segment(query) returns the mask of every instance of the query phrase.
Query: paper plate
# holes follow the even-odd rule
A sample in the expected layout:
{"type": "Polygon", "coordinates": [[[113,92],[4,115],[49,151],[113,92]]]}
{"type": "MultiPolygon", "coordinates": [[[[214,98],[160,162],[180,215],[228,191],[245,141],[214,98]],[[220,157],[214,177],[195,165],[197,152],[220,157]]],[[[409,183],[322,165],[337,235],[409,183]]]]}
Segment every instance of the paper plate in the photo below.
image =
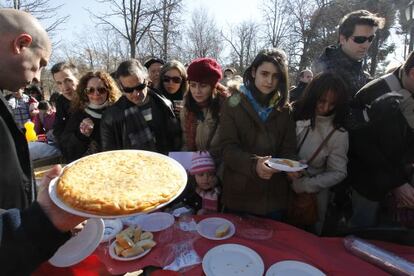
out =
{"type": "Polygon", "coordinates": [[[235,227],[233,223],[226,219],[217,217],[210,217],[212,218],[207,218],[201,221],[197,224],[197,232],[202,236],[208,239],[213,240],[222,240],[227,239],[234,235],[235,231],[235,227]],[[216,237],[215,235],[216,229],[222,225],[224,224],[228,224],[229,225],[229,229],[228,234],[222,237],[216,237]]]}
{"type": "Polygon", "coordinates": [[[175,220],[173,216],[171,214],[163,212],[156,212],[147,215],[140,219],[141,224],[140,225],[143,231],[155,232],[164,230],[168,228],[173,225],[175,220]]]}
{"type": "Polygon", "coordinates": [[[136,215],[127,217],[121,218],[122,223],[127,226],[133,226],[142,225],[142,221],[145,216],[147,216],[147,214],[140,214],[136,215]]]}
{"type": "Polygon", "coordinates": [[[277,276],[281,275],[292,276],[323,276],[327,275],[325,274],[321,271],[313,266],[303,262],[290,260],[286,260],[288,261],[284,261],[278,262],[272,265],[267,271],[265,276],[277,276]]]}
{"type": "Polygon", "coordinates": [[[265,163],[270,167],[281,171],[290,172],[294,172],[302,170],[308,167],[308,165],[301,163],[297,161],[288,159],[280,158],[272,158],[265,163]],[[284,162],[286,162],[286,161],[292,164],[292,166],[291,166],[284,162]]]}
{"type": "Polygon", "coordinates": [[[245,246],[237,244],[224,244],[215,247],[209,250],[204,257],[202,263],[203,272],[208,276],[225,276],[235,275],[256,276],[263,275],[264,271],[264,263],[260,256],[253,250],[245,246]]]}
{"type": "Polygon", "coordinates": [[[53,266],[60,267],[66,267],[71,266],[78,263],[87,257],[96,249],[100,242],[103,236],[104,232],[104,223],[102,219],[91,218],[93,219],[88,219],[84,227],[77,235],[73,237],[60,247],[57,251],[52,257],[49,261],[53,266]]]}
{"type": "Polygon", "coordinates": [[[104,222],[104,234],[101,240],[101,244],[102,242],[106,242],[112,239],[122,230],[123,226],[123,224],[121,220],[119,219],[105,219],[104,222]]]}
{"type": "Polygon", "coordinates": [[[139,254],[135,256],[128,257],[118,256],[115,252],[114,248],[115,246],[115,242],[117,241],[113,241],[110,246],[109,249],[109,253],[110,257],[116,260],[123,261],[128,261],[137,259],[141,258],[150,252],[152,248],[150,248],[146,250],[140,254],[139,254]]]}
{"type": "MultiPolygon", "coordinates": [[[[70,213],[80,216],[90,218],[103,218],[107,219],[116,218],[128,217],[133,216],[139,214],[143,214],[155,211],[167,205],[178,197],[185,189],[186,185],[182,185],[179,191],[170,199],[168,201],[154,207],[154,208],[130,214],[120,215],[99,215],[85,212],[75,209],[70,206],[65,204],[57,195],[56,191],[56,187],[59,177],[55,177],[57,178],[52,179],[49,185],[49,193],[50,197],[55,204],[60,208],[70,213]]],[[[158,153],[146,151],[138,150],[122,150],[125,151],[134,151],[144,153],[148,155],[156,155],[165,159],[172,163],[179,168],[183,177],[183,181],[187,182],[187,174],[184,168],[175,160],[164,155],[158,153]]],[[[77,162],[83,158],[81,158],[67,165],[67,166],[71,166],[77,162]]],[[[94,154],[97,155],[104,154],[109,152],[105,152],[94,154]]]]}

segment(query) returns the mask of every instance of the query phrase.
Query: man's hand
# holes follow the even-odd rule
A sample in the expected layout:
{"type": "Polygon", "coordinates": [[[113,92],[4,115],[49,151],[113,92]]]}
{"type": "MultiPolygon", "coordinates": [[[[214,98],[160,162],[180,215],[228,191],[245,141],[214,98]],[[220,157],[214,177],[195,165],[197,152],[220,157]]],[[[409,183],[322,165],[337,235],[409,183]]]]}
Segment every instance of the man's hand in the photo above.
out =
{"type": "Polygon", "coordinates": [[[72,229],[83,221],[85,220],[85,218],[73,215],[61,209],[53,203],[49,196],[48,189],[49,184],[51,180],[59,175],[62,169],[60,165],[56,165],[46,173],[42,180],[39,190],[37,201],[50,220],[56,228],[63,232],[66,232],[72,229]]]}
{"type": "Polygon", "coordinates": [[[406,183],[395,189],[394,188],[393,193],[397,202],[397,207],[403,207],[414,208],[414,187],[413,187],[408,183],[406,183]]]}

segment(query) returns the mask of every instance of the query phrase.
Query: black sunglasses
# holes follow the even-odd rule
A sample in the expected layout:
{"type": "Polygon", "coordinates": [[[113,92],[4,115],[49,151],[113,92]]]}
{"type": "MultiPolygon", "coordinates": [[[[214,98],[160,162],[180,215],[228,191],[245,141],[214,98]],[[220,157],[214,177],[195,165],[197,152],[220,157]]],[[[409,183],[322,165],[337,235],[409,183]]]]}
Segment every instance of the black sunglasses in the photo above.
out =
{"type": "Polygon", "coordinates": [[[84,90],[87,95],[94,94],[96,90],[100,95],[106,94],[108,91],[109,90],[105,87],[97,87],[99,88],[92,87],[88,87],[90,88],[85,88],[84,90]]]}
{"type": "Polygon", "coordinates": [[[366,42],[367,41],[371,43],[375,37],[375,35],[373,35],[368,37],[364,36],[353,36],[351,37],[354,42],[358,44],[362,44],[366,42]]]}
{"type": "Polygon", "coordinates": [[[141,83],[134,87],[128,87],[122,86],[124,92],[127,93],[133,93],[135,90],[140,91],[141,91],[147,87],[147,83],[143,82],[145,83],[141,83]]]}
{"type": "Polygon", "coordinates": [[[182,82],[182,78],[178,77],[174,77],[164,76],[163,78],[163,82],[164,82],[168,83],[172,81],[174,83],[178,84],[182,82]]]}

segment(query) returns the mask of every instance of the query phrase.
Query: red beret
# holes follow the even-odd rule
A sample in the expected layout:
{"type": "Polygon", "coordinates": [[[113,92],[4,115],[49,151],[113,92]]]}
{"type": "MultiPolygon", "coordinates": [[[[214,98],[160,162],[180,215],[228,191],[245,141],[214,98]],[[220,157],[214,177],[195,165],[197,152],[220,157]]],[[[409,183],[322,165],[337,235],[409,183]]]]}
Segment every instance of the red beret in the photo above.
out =
{"type": "Polygon", "coordinates": [[[222,77],[222,69],[215,59],[209,58],[200,58],[193,60],[187,69],[188,79],[189,81],[193,81],[205,83],[210,84],[214,88],[219,81],[222,77]]]}

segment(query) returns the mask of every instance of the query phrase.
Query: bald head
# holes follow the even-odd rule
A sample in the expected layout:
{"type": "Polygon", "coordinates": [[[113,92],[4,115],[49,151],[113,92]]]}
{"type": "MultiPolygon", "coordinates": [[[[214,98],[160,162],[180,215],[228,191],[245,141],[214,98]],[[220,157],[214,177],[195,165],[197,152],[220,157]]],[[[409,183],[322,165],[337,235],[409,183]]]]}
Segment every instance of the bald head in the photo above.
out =
{"type": "Polygon", "coordinates": [[[43,67],[47,65],[51,52],[51,44],[48,35],[38,20],[28,13],[19,10],[9,9],[0,9],[0,89],[5,89],[14,91],[28,84],[34,80],[40,80],[40,72],[43,67]]]}
{"type": "Polygon", "coordinates": [[[50,47],[50,41],[46,32],[37,19],[28,13],[19,10],[11,9],[0,9],[0,35],[18,35],[24,33],[29,34],[32,38],[32,47],[50,47]]]}

